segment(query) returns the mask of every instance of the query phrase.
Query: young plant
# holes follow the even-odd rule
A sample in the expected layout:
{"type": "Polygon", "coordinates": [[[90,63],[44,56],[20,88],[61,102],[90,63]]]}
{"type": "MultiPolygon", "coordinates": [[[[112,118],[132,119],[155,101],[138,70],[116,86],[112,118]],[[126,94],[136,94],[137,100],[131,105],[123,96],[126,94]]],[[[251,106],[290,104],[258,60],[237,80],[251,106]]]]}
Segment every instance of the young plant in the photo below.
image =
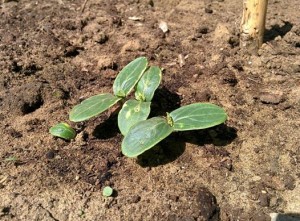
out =
{"type": "Polygon", "coordinates": [[[125,156],[130,157],[136,157],[154,146],[169,135],[174,131],[182,131],[203,129],[215,126],[220,124],[224,122],[227,118],[225,111],[220,107],[216,105],[207,103],[196,103],[181,107],[167,114],[166,118],[156,117],[141,121],[132,126],[129,130],[122,143],[122,152],[125,156]]]}
{"type": "Polygon", "coordinates": [[[131,126],[132,126],[138,122],[147,119],[150,113],[151,100],[152,100],[155,91],[159,85],[161,80],[161,71],[159,67],[153,66],[148,69],[142,76],[137,84],[135,94],[135,100],[131,99],[125,102],[122,108],[119,113],[118,118],[118,125],[120,130],[123,135],[126,135],[131,126]]]}
{"type": "MultiPolygon", "coordinates": [[[[131,62],[123,68],[116,78],[113,87],[113,94],[106,93],[93,96],[76,105],[71,111],[69,117],[70,121],[78,122],[83,121],[98,115],[120,101],[124,104],[118,115],[118,125],[121,133],[125,136],[121,147],[123,154],[129,157],[136,157],[154,146],[173,132],[180,131],[203,129],[215,126],[226,121],[227,115],[223,109],[213,104],[205,103],[196,103],[181,107],[167,114],[166,118],[160,117],[156,117],[146,120],[150,113],[151,101],[155,92],[159,85],[161,80],[161,71],[159,67],[152,66],[148,68],[148,60],[144,57],[140,57],[131,62]],[[125,98],[130,94],[133,88],[135,88],[135,99],[130,99],[125,102],[125,98]]],[[[53,135],[68,139],[72,139],[76,135],[67,124],[61,123],[51,128],[50,131],[53,135]]]]}
{"type": "Polygon", "coordinates": [[[147,119],[150,113],[150,105],[155,91],[159,85],[161,80],[161,72],[160,68],[154,66],[147,69],[148,62],[145,57],[140,57],[131,62],[123,68],[116,78],[113,85],[113,94],[106,93],[93,96],[85,100],[81,103],[75,106],[70,112],[69,119],[74,122],[83,121],[100,114],[115,104],[120,101],[124,104],[118,115],[118,125],[120,130],[123,135],[126,135],[130,127],[140,121],[147,119]],[[135,94],[135,99],[130,99],[124,103],[125,98],[129,95],[136,85],[135,94]]]}

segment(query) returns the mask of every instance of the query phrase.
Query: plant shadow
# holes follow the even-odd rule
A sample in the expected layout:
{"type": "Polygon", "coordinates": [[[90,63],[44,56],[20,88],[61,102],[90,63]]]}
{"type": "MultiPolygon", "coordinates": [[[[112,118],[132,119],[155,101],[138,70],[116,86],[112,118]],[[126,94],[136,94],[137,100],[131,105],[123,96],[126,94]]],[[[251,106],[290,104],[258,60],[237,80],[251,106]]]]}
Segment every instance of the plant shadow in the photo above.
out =
{"type": "Polygon", "coordinates": [[[166,112],[170,112],[180,107],[181,102],[178,94],[174,93],[169,90],[164,86],[162,87],[157,89],[152,100],[151,108],[151,112],[149,118],[156,116],[165,116],[166,114],[166,112]]]}
{"type": "Polygon", "coordinates": [[[104,121],[96,126],[92,134],[95,138],[104,140],[112,138],[116,136],[121,132],[119,132],[118,123],[118,115],[114,114],[112,115],[110,115],[108,119],[104,120],[104,121]]]}
{"type": "Polygon", "coordinates": [[[299,221],[300,219],[300,214],[298,213],[293,213],[277,214],[275,213],[271,215],[272,217],[272,221],[299,221]]]}
{"type": "Polygon", "coordinates": [[[273,25],[271,28],[271,29],[265,31],[264,40],[264,42],[272,41],[273,40],[277,37],[279,36],[283,37],[292,29],[293,25],[292,23],[285,21],[283,26],[279,26],[278,24],[273,25]]]}
{"type": "Polygon", "coordinates": [[[212,144],[215,146],[219,146],[219,147],[228,145],[229,144],[234,140],[237,138],[237,131],[235,128],[227,126],[226,124],[221,124],[216,126],[202,130],[187,131],[183,132],[178,132],[182,140],[188,143],[191,143],[199,146],[203,146],[207,144],[212,144]]]}
{"type": "Polygon", "coordinates": [[[138,164],[143,167],[155,167],[169,163],[174,161],[181,156],[184,152],[186,147],[186,143],[191,143],[196,145],[202,147],[207,144],[212,144],[215,146],[223,147],[231,143],[237,136],[237,130],[224,124],[223,124],[210,128],[202,130],[189,131],[173,133],[168,137],[153,148],[149,150],[138,156],[137,161],[138,164]]]}
{"type": "Polygon", "coordinates": [[[154,147],[147,151],[137,157],[137,162],[140,166],[145,167],[155,167],[157,166],[166,164],[171,162],[175,160],[183,154],[185,150],[185,142],[180,142],[176,133],[173,133],[154,147]]]}

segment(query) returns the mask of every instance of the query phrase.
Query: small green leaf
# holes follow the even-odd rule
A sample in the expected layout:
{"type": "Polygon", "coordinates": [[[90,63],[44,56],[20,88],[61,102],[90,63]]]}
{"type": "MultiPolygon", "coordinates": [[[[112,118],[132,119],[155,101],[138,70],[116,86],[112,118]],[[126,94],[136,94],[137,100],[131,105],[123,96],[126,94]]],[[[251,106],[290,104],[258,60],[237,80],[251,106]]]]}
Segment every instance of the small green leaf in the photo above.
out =
{"type": "Polygon", "coordinates": [[[152,99],[154,95],[155,91],[158,87],[161,81],[162,76],[160,68],[155,66],[152,66],[145,72],[139,81],[136,88],[135,96],[137,100],[145,101],[150,102],[152,99]]]}
{"type": "Polygon", "coordinates": [[[74,139],[76,135],[76,134],[75,130],[66,123],[64,123],[62,122],[50,128],[49,132],[54,136],[55,136],[68,140],[74,139]]]}
{"type": "Polygon", "coordinates": [[[147,67],[148,62],[146,58],[144,57],[139,57],[131,62],[123,68],[116,78],[113,85],[113,91],[116,96],[124,98],[125,97],[129,94],[139,80],[142,75],[146,69],[147,67]]]}
{"type": "Polygon", "coordinates": [[[70,113],[69,116],[70,121],[77,122],[83,121],[95,116],[103,112],[113,105],[117,103],[117,102],[122,99],[111,94],[100,94],[91,97],[83,101],[79,104],[74,107],[73,108],[70,113]]]}
{"type": "Polygon", "coordinates": [[[155,117],[147,120],[141,121],[134,125],[130,128],[127,134],[122,142],[122,152],[125,156],[130,157],[135,157],[141,154],[154,146],[173,132],[173,128],[167,123],[166,119],[159,117],[155,117]]]}
{"type": "Polygon", "coordinates": [[[199,129],[203,129],[215,126],[220,124],[226,121],[227,117],[226,112],[220,107],[216,105],[208,103],[196,103],[181,107],[171,112],[170,115],[174,123],[174,130],[177,131],[195,130],[199,129]]]}
{"type": "Polygon", "coordinates": [[[134,100],[128,100],[123,106],[118,115],[118,125],[121,132],[124,136],[126,135],[131,126],[132,126],[138,122],[147,119],[150,113],[150,107],[151,103],[149,102],[145,102],[134,100]]]}
{"type": "Polygon", "coordinates": [[[111,187],[107,186],[105,188],[104,186],[103,192],[103,196],[108,197],[110,197],[113,193],[113,189],[111,187]]]}

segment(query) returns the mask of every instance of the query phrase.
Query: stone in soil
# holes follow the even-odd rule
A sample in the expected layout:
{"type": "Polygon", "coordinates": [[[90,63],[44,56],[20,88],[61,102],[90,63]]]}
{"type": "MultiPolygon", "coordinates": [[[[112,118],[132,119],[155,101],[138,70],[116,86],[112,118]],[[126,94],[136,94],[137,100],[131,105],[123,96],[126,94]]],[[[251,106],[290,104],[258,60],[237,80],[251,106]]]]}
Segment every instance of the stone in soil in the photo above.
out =
{"type": "Polygon", "coordinates": [[[259,97],[260,101],[265,104],[271,104],[276,105],[282,102],[283,102],[284,98],[283,100],[283,93],[281,92],[262,92],[259,97]]]}
{"type": "Polygon", "coordinates": [[[206,220],[209,220],[219,213],[218,212],[219,208],[215,197],[210,191],[205,188],[200,188],[198,192],[197,200],[199,204],[200,215],[206,220]]]}

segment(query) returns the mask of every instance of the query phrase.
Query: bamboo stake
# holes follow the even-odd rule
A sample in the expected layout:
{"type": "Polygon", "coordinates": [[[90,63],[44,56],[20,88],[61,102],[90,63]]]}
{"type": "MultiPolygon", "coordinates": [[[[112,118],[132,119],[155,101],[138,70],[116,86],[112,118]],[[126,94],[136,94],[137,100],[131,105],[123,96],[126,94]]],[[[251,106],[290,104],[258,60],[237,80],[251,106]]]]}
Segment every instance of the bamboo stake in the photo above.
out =
{"type": "Polygon", "coordinates": [[[240,44],[241,48],[243,48],[247,50],[251,53],[256,53],[262,44],[263,42],[264,33],[265,29],[265,23],[267,8],[268,0],[243,0],[243,15],[241,25],[241,29],[240,44]]]}

